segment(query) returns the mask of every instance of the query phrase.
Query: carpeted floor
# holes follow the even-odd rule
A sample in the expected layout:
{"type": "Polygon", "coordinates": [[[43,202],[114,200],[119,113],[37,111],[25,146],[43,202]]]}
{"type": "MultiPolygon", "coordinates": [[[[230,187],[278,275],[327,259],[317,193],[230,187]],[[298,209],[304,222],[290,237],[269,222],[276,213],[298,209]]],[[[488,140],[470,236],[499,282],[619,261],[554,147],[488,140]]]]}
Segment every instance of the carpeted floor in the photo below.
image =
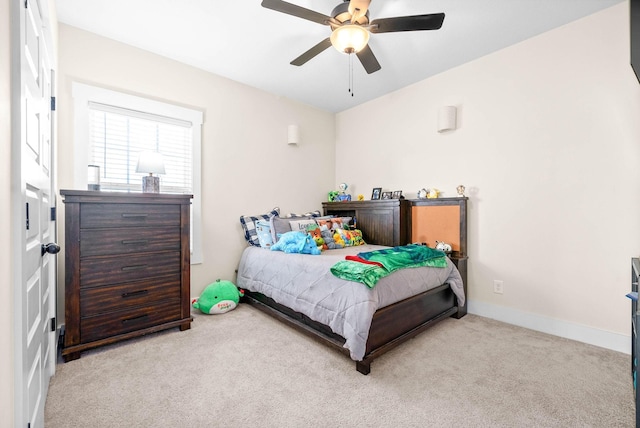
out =
{"type": "Polygon", "coordinates": [[[209,316],[196,314],[192,329],[181,333],[176,329],[83,353],[82,359],[59,365],[51,381],[45,411],[45,427],[268,427],[634,427],[635,410],[630,368],[630,356],[472,315],[459,319],[447,319],[372,363],[370,376],[360,375],[349,358],[320,344],[244,304],[225,315],[209,316]]]}

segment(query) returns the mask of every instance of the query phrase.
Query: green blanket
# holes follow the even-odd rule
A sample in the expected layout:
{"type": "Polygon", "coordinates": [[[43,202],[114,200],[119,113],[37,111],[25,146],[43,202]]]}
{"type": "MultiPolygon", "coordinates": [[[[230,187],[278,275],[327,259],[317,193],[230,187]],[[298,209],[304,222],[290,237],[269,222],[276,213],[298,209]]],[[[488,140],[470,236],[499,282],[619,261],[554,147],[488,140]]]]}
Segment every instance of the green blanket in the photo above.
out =
{"type": "Polygon", "coordinates": [[[442,251],[436,250],[426,246],[418,245],[406,245],[368,252],[359,253],[357,256],[363,259],[380,263],[383,267],[352,261],[341,261],[337,263],[331,268],[331,272],[336,276],[340,278],[352,281],[360,282],[366,285],[370,288],[373,288],[380,278],[384,277],[399,269],[421,267],[426,266],[443,268],[447,266],[446,256],[442,251]]]}
{"type": "Polygon", "coordinates": [[[331,272],[336,276],[343,279],[351,281],[360,282],[366,285],[370,288],[373,288],[380,278],[387,276],[390,272],[379,266],[362,263],[354,261],[344,260],[338,262],[330,268],[331,272]]]}

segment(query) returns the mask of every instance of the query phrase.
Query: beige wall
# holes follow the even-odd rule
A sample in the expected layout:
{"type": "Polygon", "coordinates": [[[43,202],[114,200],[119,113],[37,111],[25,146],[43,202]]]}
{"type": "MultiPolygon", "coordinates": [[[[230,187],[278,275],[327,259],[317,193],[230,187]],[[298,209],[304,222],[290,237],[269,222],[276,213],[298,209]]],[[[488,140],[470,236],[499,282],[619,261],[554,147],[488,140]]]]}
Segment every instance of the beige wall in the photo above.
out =
{"type": "MultiPolygon", "coordinates": [[[[0,0],[0,151],[5,154],[0,157],[0,208],[0,221],[1,235],[6,237],[11,235],[11,226],[10,216],[11,198],[10,194],[11,186],[11,157],[7,154],[11,153],[10,102],[10,10],[9,0],[0,0]]],[[[14,350],[13,293],[12,264],[11,250],[0,259],[0,313],[0,356],[0,409],[0,420],[5,421],[9,427],[13,425],[14,416],[13,385],[13,374],[14,370],[13,361],[14,350]]]]}
{"type": "MultiPolygon", "coordinates": [[[[328,191],[335,188],[334,177],[335,138],[333,114],[303,105],[147,52],[65,25],[59,25],[59,123],[59,188],[73,187],[74,144],[83,144],[73,140],[73,110],[71,92],[72,81],[77,81],[170,102],[204,111],[202,167],[203,264],[192,266],[192,295],[197,296],[206,285],[218,278],[235,280],[234,273],[242,250],[246,245],[242,235],[239,216],[265,213],[278,205],[284,213],[320,209],[328,191]],[[288,124],[300,125],[302,142],[297,147],[288,146],[286,142],[288,124]]],[[[62,256],[59,260],[61,285],[63,281],[64,265],[62,256]]]]}
{"type": "Polygon", "coordinates": [[[630,302],[624,297],[630,287],[630,258],[640,254],[640,87],[629,66],[628,6],[625,2],[337,115],[336,181],[346,180],[368,196],[372,187],[382,186],[387,190],[403,189],[412,198],[421,187],[443,189],[445,196],[454,196],[457,184],[466,185],[470,196],[469,223],[469,287],[470,311],[612,348],[629,350],[630,302]],[[436,133],[437,111],[443,105],[458,106],[459,129],[445,134],[436,133]],[[504,280],[504,295],[493,294],[493,279],[504,280]],[[356,158],[369,168],[356,169],[345,161],[356,158]],[[356,135],[349,131],[354,123],[367,123],[356,135]]]}

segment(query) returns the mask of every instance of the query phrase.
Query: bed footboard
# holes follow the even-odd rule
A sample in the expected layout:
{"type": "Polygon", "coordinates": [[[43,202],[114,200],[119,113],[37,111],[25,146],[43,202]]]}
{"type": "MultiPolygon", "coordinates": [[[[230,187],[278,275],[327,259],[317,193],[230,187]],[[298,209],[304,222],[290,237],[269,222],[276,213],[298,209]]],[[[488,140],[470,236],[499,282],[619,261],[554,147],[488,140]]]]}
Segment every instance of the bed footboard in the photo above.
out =
{"type": "MultiPolygon", "coordinates": [[[[373,360],[415,336],[445,318],[459,314],[459,309],[456,303],[455,295],[447,283],[433,289],[378,310],[374,315],[367,342],[366,352],[362,361],[356,361],[356,370],[365,375],[370,373],[370,365],[373,360]]],[[[241,301],[247,303],[300,331],[318,341],[326,344],[348,356],[350,351],[343,347],[345,339],[331,331],[329,327],[325,325],[312,320],[305,315],[277,303],[265,295],[245,290],[245,295],[241,301]]]]}

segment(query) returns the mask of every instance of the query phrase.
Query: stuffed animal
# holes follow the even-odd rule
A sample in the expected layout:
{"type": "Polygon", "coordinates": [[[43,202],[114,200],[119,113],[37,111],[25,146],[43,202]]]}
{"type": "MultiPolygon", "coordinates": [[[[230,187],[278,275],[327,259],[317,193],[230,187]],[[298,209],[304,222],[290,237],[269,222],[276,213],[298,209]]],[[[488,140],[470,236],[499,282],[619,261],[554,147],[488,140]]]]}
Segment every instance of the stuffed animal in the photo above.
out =
{"type": "Polygon", "coordinates": [[[336,231],[333,235],[333,237],[334,241],[337,246],[337,248],[344,248],[345,246],[345,242],[340,233],[336,231]]]}
{"type": "Polygon", "coordinates": [[[321,232],[320,228],[316,225],[310,225],[307,230],[309,235],[310,235],[315,242],[317,247],[321,250],[324,250],[328,248],[322,235],[321,232]]]}
{"type": "Polygon", "coordinates": [[[321,235],[324,240],[326,248],[328,249],[334,249],[341,248],[334,240],[332,232],[328,229],[323,229],[325,230],[321,230],[321,235]]]}
{"type": "Polygon", "coordinates": [[[223,314],[237,307],[240,297],[244,296],[244,290],[236,288],[236,285],[229,281],[222,281],[219,279],[208,285],[203,291],[199,298],[192,301],[192,306],[205,314],[223,314]]]}
{"type": "Polygon", "coordinates": [[[339,194],[339,192],[337,191],[332,191],[328,192],[328,200],[329,202],[333,202],[338,200],[337,197],[339,194]]]}
{"type": "Polygon", "coordinates": [[[452,248],[450,244],[444,242],[438,241],[436,241],[436,245],[437,244],[435,248],[446,253],[450,253],[452,252],[452,248]]]}
{"type": "Polygon", "coordinates": [[[293,231],[289,232],[286,232],[280,236],[279,240],[269,248],[272,251],[282,251],[286,253],[299,253],[317,255],[321,254],[321,250],[317,247],[315,242],[310,235],[300,231],[293,231]]]}

